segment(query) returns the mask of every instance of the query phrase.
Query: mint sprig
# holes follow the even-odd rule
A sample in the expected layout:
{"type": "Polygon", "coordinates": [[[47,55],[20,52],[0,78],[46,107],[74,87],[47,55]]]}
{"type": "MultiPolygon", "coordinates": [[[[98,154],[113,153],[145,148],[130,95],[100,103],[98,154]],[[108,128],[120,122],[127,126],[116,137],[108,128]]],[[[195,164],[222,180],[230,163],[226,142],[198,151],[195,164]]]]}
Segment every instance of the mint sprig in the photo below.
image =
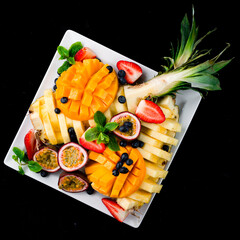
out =
{"type": "Polygon", "coordinates": [[[71,65],[75,64],[75,60],[74,57],[79,50],[83,48],[83,46],[81,42],[76,42],[72,44],[68,50],[64,47],[63,46],[59,46],[58,45],[57,50],[60,55],[60,56],[59,60],[63,60],[66,59],[62,65],[62,66],[58,68],[58,73],[60,74],[68,69],[71,65]]]}
{"type": "Polygon", "coordinates": [[[97,144],[103,143],[107,145],[111,151],[119,151],[120,149],[114,134],[111,133],[111,131],[113,131],[118,127],[118,123],[114,122],[110,122],[106,123],[106,118],[104,114],[102,112],[98,111],[94,114],[94,120],[96,124],[96,127],[90,128],[90,129],[86,131],[85,136],[86,141],[92,141],[97,140],[97,144]]]}
{"type": "Polygon", "coordinates": [[[16,147],[14,147],[13,150],[13,152],[16,154],[12,156],[13,161],[14,160],[19,164],[18,168],[18,172],[22,175],[26,174],[25,173],[23,169],[23,166],[28,166],[29,169],[34,172],[39,172],[42,168],[38,163],[32,160],[29,161],[29,160],[26,155],[25,152],[20,149],[16,147]]]}

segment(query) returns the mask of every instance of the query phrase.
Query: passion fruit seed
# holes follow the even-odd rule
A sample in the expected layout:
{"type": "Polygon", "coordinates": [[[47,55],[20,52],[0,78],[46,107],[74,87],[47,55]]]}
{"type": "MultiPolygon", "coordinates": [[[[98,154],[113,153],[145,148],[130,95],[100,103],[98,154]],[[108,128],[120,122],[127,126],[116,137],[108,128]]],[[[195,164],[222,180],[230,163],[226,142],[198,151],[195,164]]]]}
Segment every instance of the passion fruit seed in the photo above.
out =
{"type": "Polygon", "coordinates": [[[76,190],[82,189],[85,185],[85,183],[81,181],[76,177],[72,175],[70,177],[70,175],[65,177],[61,180],[61,184],[59,186],[60,189],[63,189],[67,191],[72,191],[78,189],[76,190]]]}
{"type": "Polygon", "coordinates": [[[35,161],[39,163],[43,168],[50,169],[54,169],[58,167],[58,163],[56,153],[50,149],[46,148],[43,149],[39,151],[39,152],[35,154],[35,161]]]}
{"type": "Polygon", "coordinates": [[[67,167],[75,167],[83,162],[84,158],[82,153],[78,149],[73,146],[69,146],[63,150],[62,156],[62,160],[63,164],[67,167]]]}

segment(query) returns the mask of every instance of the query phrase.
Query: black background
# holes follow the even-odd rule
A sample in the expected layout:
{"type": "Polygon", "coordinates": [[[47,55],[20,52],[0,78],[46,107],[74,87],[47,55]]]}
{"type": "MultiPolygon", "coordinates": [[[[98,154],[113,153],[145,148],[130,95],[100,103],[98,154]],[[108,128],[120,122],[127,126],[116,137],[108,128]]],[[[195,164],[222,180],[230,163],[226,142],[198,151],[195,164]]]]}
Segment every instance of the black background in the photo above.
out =
{"type": "Polygon", "coordinates": [[[163,56],[169,56],[170,41],[175,42],[179,37],[180,23],[185,13],[191,16],[192,3],[195,7],[195,14],[200,36],[217,26],[218,30],[207,38],[199,47],[204,48],[212,48],[212,56],[222,50],[228,41],[232,45],[221,59],[235,58],[232,63],[220,72],[222,91],[212,92],[201,103],[170,168],[168,176],[163,182],[163,189],[154,199],[140,227],[136,229],[119,223],[112,218],[67,196],[25,176],[21,176],[15,171],[1,164],[1,197],[2,215],[1,233],[10,236],[16,233],[28,239],[45,239],[52,237],[96,237],[112,238],[133,236],[140,237],[142,233],[150,234],[149,238],[174,237],[214,237],[226,235],[229,239],[235,230],[239,215],[236,213],[239,206],[236,200],[239,189],[239,170],[237,166],[239,159],[239,76],[237,72],[239,68],[239,7],[235,1],[152,1],[125,2],[121,1],[64,1],[56,3],[18,2],[5,5],[2,10],[1,24],[3,31],[1,43],[1,94],[1,124],[1,159],[3,160],[47,69],[66,30],[71,29],[153,69],[160,70],[163,56]]]}

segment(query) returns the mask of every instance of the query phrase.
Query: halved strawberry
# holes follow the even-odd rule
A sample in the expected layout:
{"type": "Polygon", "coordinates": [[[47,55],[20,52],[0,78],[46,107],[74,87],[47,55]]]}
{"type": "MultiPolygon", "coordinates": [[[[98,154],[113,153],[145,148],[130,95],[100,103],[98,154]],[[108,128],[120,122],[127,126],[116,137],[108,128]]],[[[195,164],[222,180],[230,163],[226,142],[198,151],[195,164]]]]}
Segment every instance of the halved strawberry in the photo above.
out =
{"type": "Polygon", "coordinates": [[[126,79],[127,83],[132,84],[142,75],[142,70],[140,66],[135,63],[127,61],[121,60],[117,62],[117,66],[118,70],[124,70],[126,74],[124,78],[126,79]]]}
{"type": "Polygon", "coordinates": [[[84,47],[81,49],[76,53],[74,59],[75,57],[75,61],[81,61],[85,59],[89,59],[96,58],[96,54],[89,48],[88,47],[84,47]]]}
{"type": "Polygon", "coordinates": [[[102,198],[102,201],[103,203],[107,208],[114,218],[118,220],[119,222],[123,222],[129,214],[129,211],[124,210],[123,208],[114,201],[108,198],[102,198]]]}
{"type": "Polygon", "coordinates": [[[159,106],[153,102],[148,100],[141,100],[137,108],[135,113],[139,119],[140,118],[143,121],[151,123],[161,123],[165,121],[165,116],[163,112],[159,106]]]}
{"type": "Polygon", "coordinates": [[[80,144],[85,148],[89,150],[91,150],[98,153],[103,153],[106,147],[104,143],[97,144],[97,141],[96,140],[92,141],[87,141],[85,138],[85,133],[84,133],[79,140],[80,144]]]}
{"type": "Polygon", "coordinates": [[[33,158],[34,153],[37,151],[37,143],[34,131],[34,129],[30,129],[27,134],[26,134],[24,138],[24,142],[27,153],[28,159],[30,160],[34,159],[33,158]]]}

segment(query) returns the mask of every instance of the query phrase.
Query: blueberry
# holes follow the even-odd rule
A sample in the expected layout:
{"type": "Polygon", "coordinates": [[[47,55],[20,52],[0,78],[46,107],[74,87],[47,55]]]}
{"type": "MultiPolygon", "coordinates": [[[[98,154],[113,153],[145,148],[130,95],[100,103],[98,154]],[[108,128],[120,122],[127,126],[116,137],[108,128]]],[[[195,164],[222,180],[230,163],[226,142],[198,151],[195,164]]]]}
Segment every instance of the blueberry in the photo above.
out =
{"type": "Polygon", "coordinates": [[[123,153],[120,158],[121,160],[121,161],[125,162],[129,157],[130,156],[126,153],[123,153]]]}
{"type": "Polygon", "coordinates": [[[68,128],[68,130],[71,142],[78,143],[77,137],[75,131],[73,127],[69,127],[71,128],[68,128]]]}
{"type": "Polygon", "coordinates": [[[129,129],[123,125],[119,127],[119,131],[125,133],[123,132],[128,132],[129,129]]]}
{"type": "Polygon", "coordinates": [[[61,103],[63,103],[63,104],[68,102],[68,98],[66,97],[62,97],[61,99],[61,103]]]}
{"type": "Polygon", "coordinates": [[[73,127],[72,127],[68,128],[68,130],[69,134],[74,133],[75,133],[75,131],[73,127]]]}
{"type": "Polygon", "coordinates": [[[118,78],[120,79],[118,79],[120,84],[123,85],[125,85],[127,82],[125,78],[121,77],[118,78]]]}
{"type": "Polygon", "coordinates": [[[113,70],[114,69],[110,66],[107,66],[107,68],[109,71],[110,74],[113,70]]]}
{"type": "Polygon", "coordinates": [[[48,172],[44,170],[42,170],[41,169],[40,174],[42,177],[46,177],[48,174],[48,172]]]}
{"type": "Polygon", "coordinates": [[[123,165],[123,161],[119,161],[116,165],[116,169],[119,170],[123,165]]]}
{"type": "Polygon", "coordinates": [[[127,122],[124,122],[123,126],[127,127],[128,128],[132,128],[133,125],[132,122],[125,121],[127,122]]]}
{"type": "Polygon", "coordinates": [[[90,184],[89,183],[88,189],[87,187],[86,192],[90,195],[94,193],[94,190],[90,184]]]}
{"type": "Polygon", "coordinates": [[[127,159],[126,162],[127,165],[129,166],[133,164],[133,160],[131,159],[127,159]]]}
{"type": "Polygon", "coordinates": [[[143,148],[142,147],[144,146],[144,142],[139,140],[139,147],[143,148]]]}
{"type": "Polygon", "coordinates": [[[115,169],[112,171],[112,175],[117,176],[119,175],[119,173],[117,169],[115,169]]]}
{"type": "Polygon", "coordinates": [[[129,170],[125,167],[121,167],[119,170],[120,173],[124,174],[128,173],[129,170]]]}
{"type": "Polygon", "coordinates": [[[59,78],[55,78],[54,82],[56,85],[56,83],[58,79],[59,78]]]}
{"type": "Polygon", "coordinates": [[[53,87],[53,91],[56,91],[57,87],[55,84],[53,87]]]}
{"type": "Polygon", "coordinates": [[[163,150],[168,152],[169,150],[169,146],[167,145],[163,145],[162,150],[163,148],[163,150]]]}
{"type": "Polygon", "coordinates": [[[118,76],[121,77],[123,77],[124,78],[126,74],[127,73],[123,70],[119,70],[118,72],[118,76]]]}
{"type": "Polygon", "coordinates": [[[124,102],[125,104],[126,100],[125,96],[120,95],[118,98],[119,103],[123,104],[124,102]]]}
{"type": "Polygon", "coordinates": [[[55,108],[54,111],[56,114],[60,114],[61,110],[59,108],[55,108]]]}
{"type": "Polygon", "coordinates": [[[131,144],[132,147],[134,148],[138,148],[139,146],[139,140],[134,140],[131,144]]]}
{"type": "Polygon", "coordinates": [[[127,142],[125,140],[121,140],[119,144],[121,145],[119,146],[126,147],[127,146],[127,142]]]}

